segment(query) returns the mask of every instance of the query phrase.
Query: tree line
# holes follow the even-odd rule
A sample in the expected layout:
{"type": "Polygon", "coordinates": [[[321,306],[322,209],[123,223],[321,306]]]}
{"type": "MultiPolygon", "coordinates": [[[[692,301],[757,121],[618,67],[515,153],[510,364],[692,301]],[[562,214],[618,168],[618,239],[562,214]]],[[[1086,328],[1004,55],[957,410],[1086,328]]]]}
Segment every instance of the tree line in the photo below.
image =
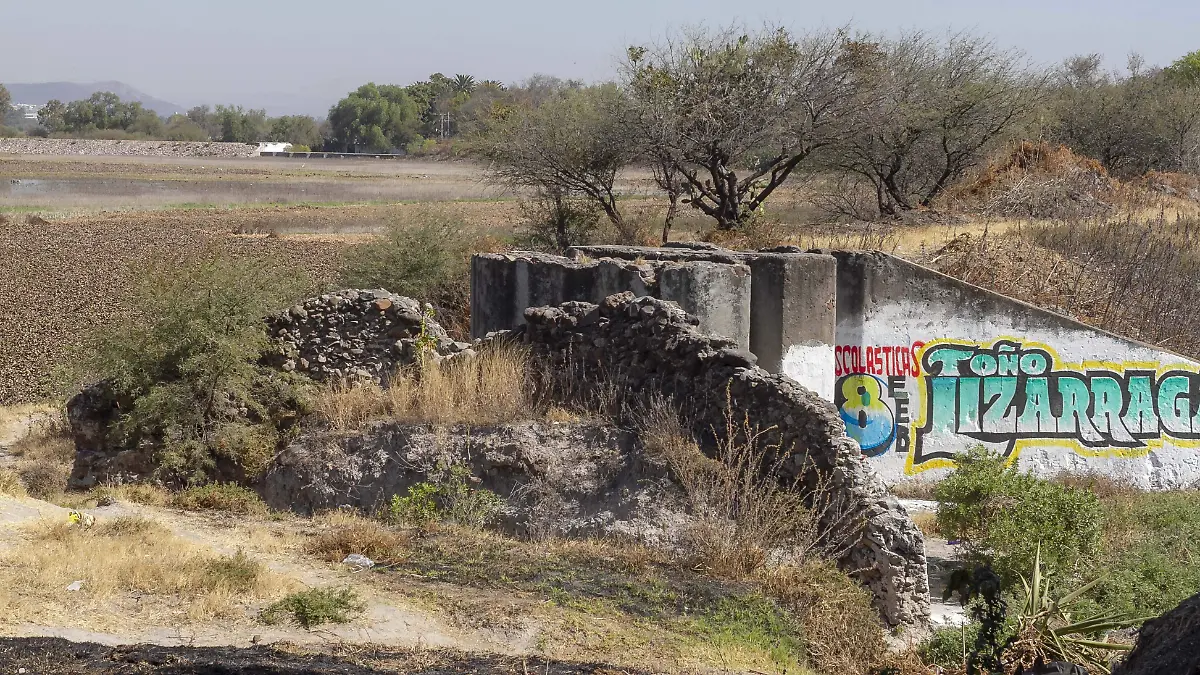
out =
{"type": "MultiPolygon", "coordinates": [[[[303,115],[269,117],[264,110],[231,105],[197,106],[184,113],[162,118],[138,102],[125,102],[112,92],[97,92],[85,100],[66,102],[55,100],[47,102],[39,111],[36,125],[29,125],[14,112],[6,121],[35,135],[143,138],[180,141],[279,142],[317,150],[361,152],[427,151],[440,140],[456,138],[472,128],[472,121],[508,88],[494,80],[477,81],[474,76],[461,74],[450,77],[436,72],[427,79],[405,86],[367,83],[332,106],[325,120],[303,115]]],[[[527,87],[516,87],[520,92],[559,87],[556,78],[532,77],[527,87]]],[[[12,101],[0,84],[0,110],[10,110],[12,101]]]]}
{"type": "Polygon", "coordinates": [[[513,186],[535,190],[562,246],[580,212],[594,211],[631,240],[637,236],[623,215],[613,186],[622,168],[647,165],[669,203],[664,239],[681,206],[696,210],[727,231],[749,223],[778,189],[798,174],[820,174],[846,212],[865,218],[895,217],[930,206],[954,184],[1006,143],[1026,139],[1062,144],[1101,163],[1112,175],[1127,177],[1151,171],[1200,171],[1200,51],[1187,55],[1165,68],[1150,67],[1134,55],[1123,72],[1106,72],[1098,55],[1075,56],[1052,68],[1035,67],[1024,55],[971,32],[937,36],[919,31],[886,36],[832,30],[798,34],[770,26],[760,31],[696,29],[659,43],[629,47],[616,82],[564,89],[538,101],[502,101],[481,120],[473,148],[489,161],[494,175],[513,186]]]}
{"type": "Polygon", "coordinates": [[[659,43],[628,47],[615,81],[590,85],[541,75],[511,86],[462,74],[451,77],[438,73],[408,86],[366,83],[332,106],[325,121],[306,116],[268,117],[264,111],[231,106],[198,107],[165,120],[108,92],[66,104],[53,100],[38,113],[42,133],[83,134],[110,131],[177,140],[278,141],[332,151],[422,153],[450,140],[456,148],[486,160],[495,177],[517,188],[532,189],[560,244],[595,215],[632,239],[615,187],[617,174],[630,165],[647,166],[669,204],[664,237],[681,208],[694,209],[727,230],[750,223],[782,186],[799,174],[821,174],[832,187],[827,197],[835,207],[864,218],[893,217],[928,207],[1002,145],[1025,138],[1063,144],[1121,178],[1157,171],[1200,172],[1200,50],[1163,67],[1149,66],[1135,54],[1121,71],[1106,71],[1100,55],[1076,55],[1053,67],[1036,67],[1021,53],[969,32],[941,36],[918,31],[881,36],[841,29],[796,33],[780,27],[689,29],[659,43]]]}

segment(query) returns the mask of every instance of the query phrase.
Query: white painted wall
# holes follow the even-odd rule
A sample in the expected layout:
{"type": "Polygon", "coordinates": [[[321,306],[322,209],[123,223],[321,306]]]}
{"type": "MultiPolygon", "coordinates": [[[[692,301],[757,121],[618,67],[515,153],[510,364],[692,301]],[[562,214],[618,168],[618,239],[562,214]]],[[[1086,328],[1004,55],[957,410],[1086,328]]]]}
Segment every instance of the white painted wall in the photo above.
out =
{"type": "Polygon", "coordinates": [[[812,341],[808,343],[788,346],[783,356],[781,370],[785,374],[828,401],[834,400],[834,387],[836,379],[834,368],[834,346],[812,341]]]}
{"type": "MultiPolygon", "coordinates": [[[[926,298],[875,303],[861,316],[843,320],[838,324],[834,379],[849,391],[833,392],[851,436],[861,437],[869,460],[889,484],[914,477],[937,479],[953,465],[946,457],[979,443],[1014,456],[1020,467],[1047,476],[1067,471],[1092,472],[1129,480],[1142,487],[1166,489],[1190,486],[1200,480],[1200,363],[1058,320],[1032,321],[1028,310],[972,316],[957,304],[938,302],[936,294],[921,293],[926,298]],[[970,361],[958,362],[967,372],[952,383],[917,365],[881,348],[900,347],[919,360],[929,354],[946,356],[958,353],[945,342],[986,348],[1005,337],[1030,350],[1045,348],[1053,361],[1044,377],[1017,374],[1017,394],[1003,417],[988,426],[995,438],[981,439],[984,414],[972,415],[972,404],[987,409],[983,382],[976,383],[970,361]],[[1081,382],[1088,387],[1078,398],[1090,408],[1081,415],[1055,415],[1053,402],[1048,415],[1038,415],[1038,380],[1045,380],[1050,400],[1065,401],[1063,391],[1078,391],[1081,382]],[[1116,376],[1129,400],[1123,402],[1120,424],[1094,411],[1111,386],[1104,371],[1116,376]],[[1110,442],[1123,428],[1153,435],[1149,438],[1127,438],[1124,443],[1110,442]],[[886,442],[877,421],[890,415],[896,426],[891,440],[886,442]],[[1147,381],[1154,419],[1147,415],[1145,394],[1133,401],[1147,381]],[[1090,422],[1098,437],[1084,443],[1082,428],[1090,422]],[[852,373],[871,377],[842,380],[848,367],[852,373]],[[1173,372],[1176,379],[1169,382],[1164,395],[1162,384],[1173,372]],[[1190,383],[1182,392],[1176,387],[1186,380],[1190,383]],[[1029,395],[1019,396],[1020,387],[1029,388],[1029,395]],[[941,417],[929,409],[940,404],[941,417]],[[1023,418],[1020,413],[1027,408],[1033,411],[1023,418]]],[[[1004,397],[1000,373],[984,378],[994,401],[1004,397]]],[[[1037,366],[1037,355],[1029,351],[1032,366],[1037,366]]],[[[979,367],[991,363],[984,353],[979,367]]]]}

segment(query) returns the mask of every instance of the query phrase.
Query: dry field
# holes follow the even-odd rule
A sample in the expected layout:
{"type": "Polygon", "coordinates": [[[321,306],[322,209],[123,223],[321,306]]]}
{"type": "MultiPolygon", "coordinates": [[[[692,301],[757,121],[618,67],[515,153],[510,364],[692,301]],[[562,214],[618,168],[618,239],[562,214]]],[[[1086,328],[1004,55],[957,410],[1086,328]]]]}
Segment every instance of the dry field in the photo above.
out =
{"type": "MultiPolygon", "coordinates": [[[[0,404],[45,400],[52,392],[53,371],[92,328],[125,313],[126,283],[146,261],[184,258],[215,250],[269,259],[305,274],[315,291],[333,282],[338,259],[348,245],[366,240],[385,223],[409,221],[427,209],[444,209],[459,214],[468,225],[502,238],[521,228],[520,197],[489,183],[484,168],[460,161],[248,159],[0,156],[0,392],[0,404]]],[[[774,195],[767,209],[773,223],[719,243],[735,247],[760,247],[785,243],[807,248],[881,249],[930,263],[955,275],[959,266],[937,258],[947,243],[966,233],[976,242],[1000,241],[1030,224],[1015,218],[954,216],[906,225],[849,225],[816,212],[806,199],[820,181],[793,186],[774,195]]],[[[656,237],[666,203],[647,196],[652,184],[648,173],[633,171],[619,180],[625,214],[644,223],[648,241],[656,237]]],[[[671,235],[678,240],[711,237],[710,221],[684,208],[671,235]]],[[[983,268],[995,270],[1008,260],[1004,246],[991,246],[970,255],[983,268]]]]}
{"type": "MultiPolygon", "coordinates": [[[[0,324],[0,404],[43,400],[53,394],[56,368],[92,329],[126,312],[126,284],[146,261],[179,259],[216,251],[270,259],[306,275],[315,291],[331,284],[340,253],[386,223],[404,220],[430,207],[458,213],[471,226],[502,236],[513,233],[521,218],[516,196],[487,182],[483,168],[467,162],[340,160],[0,156],[0,324]]],[[[621,189],[634,195],[647,189],[649,177],[635,173],[621,180],[621,189]]]]}

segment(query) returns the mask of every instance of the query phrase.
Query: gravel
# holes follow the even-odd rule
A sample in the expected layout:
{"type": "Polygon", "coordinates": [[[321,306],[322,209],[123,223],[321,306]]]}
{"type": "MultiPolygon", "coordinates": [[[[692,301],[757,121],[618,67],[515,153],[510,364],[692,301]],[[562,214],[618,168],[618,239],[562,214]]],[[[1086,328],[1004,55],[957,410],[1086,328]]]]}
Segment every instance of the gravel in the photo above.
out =
{"type": "Polygon", "coordinates": [[[212,142],[190,142],[123,140],[44,139],[40,138],[0,138],[0,154],[88,156],[196,157],[233,158],[258,156],[258,144],[212,142]]]}

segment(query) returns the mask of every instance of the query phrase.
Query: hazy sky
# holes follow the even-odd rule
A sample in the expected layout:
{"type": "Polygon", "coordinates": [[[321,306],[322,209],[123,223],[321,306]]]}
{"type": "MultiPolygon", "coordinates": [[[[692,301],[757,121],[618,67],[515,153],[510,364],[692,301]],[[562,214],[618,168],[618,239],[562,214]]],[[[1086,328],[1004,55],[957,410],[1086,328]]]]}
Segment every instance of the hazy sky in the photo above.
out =
{"type": "Polygon", "coordinates": [[[1135,49],[1151,64],[1165,64],[1200,46],[1200,1],[1196,0],[990,0],[822,0],[763,1],[759,0],[595,0],[584,2],[537,0],[423,0],[210,0],[192,3],[175,0],[0,0],[0,82],[121,80],[153,96],[185,106],[222,102],[267,108],[271,113],[302,112],[320,115],[343,94],[367,81],[406,84],[438,71],[512,82],[537,72],[593,80],[610,77],[624,45],[648,40],[686,24],[722,25],[738,19],[753,25],[768,20],[796,28],[852,24],[869,31],[972,29],[992,35],[1002,44],[1019,47],[1040,63],[1054,63],[1074,53],[1101,52],[1115,68],[1135,49]]]}

